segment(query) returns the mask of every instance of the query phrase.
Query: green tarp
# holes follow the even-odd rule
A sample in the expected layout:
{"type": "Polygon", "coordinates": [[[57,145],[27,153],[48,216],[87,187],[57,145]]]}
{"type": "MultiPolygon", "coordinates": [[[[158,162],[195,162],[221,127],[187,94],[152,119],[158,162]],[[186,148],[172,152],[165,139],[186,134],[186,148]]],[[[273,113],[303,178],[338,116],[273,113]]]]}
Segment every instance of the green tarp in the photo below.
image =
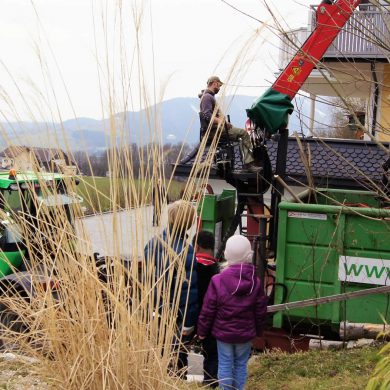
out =
{"type": "Polygon", "coordinates": [[[286,128],[288,123],[288,116],[293,112],[294,108],[289,96],[276,91],[270,88],[260,97],[254,102],[251,108],[246,110],[248,118],[252,120],[259,127],[266,130],[272,134],[276,133],[280,129],[286,128]]]}

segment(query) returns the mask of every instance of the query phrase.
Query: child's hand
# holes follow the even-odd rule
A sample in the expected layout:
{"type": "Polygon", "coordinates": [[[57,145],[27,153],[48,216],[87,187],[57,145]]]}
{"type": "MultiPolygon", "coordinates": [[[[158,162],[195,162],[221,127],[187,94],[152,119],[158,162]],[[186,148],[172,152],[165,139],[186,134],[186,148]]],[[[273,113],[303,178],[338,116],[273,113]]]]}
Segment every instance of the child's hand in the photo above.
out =
{"type": "Polygon", "coordinates": [[[203,336],[197,335],[197,336],[199,340],[203,340],[207,337],[203,336]]]}
{"type": "Polygon", "coordinates": [[[185,336],[189,336],[194,332],[195,328],[194,326],[190,327],[183,327],[182,331],[182,335],[185,336]]]}

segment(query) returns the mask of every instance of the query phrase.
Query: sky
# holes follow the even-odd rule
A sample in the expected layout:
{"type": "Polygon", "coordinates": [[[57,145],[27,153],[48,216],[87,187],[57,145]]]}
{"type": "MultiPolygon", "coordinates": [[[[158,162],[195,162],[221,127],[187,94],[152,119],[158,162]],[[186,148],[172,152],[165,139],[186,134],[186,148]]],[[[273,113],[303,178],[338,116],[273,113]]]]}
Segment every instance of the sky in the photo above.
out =
{"type": "MultiPolygon", "coordinates": [[[[125,110],[137,110],[142,106],[177,97],[195,97],[205,85],[208,77],[215,74],[227,83],[225,93],[259,96],[274,79],[278,66],[278,51],[279,39],[273,27],[274,21],[261,0],[40,0],[1,0],[0,6],[0,121],[16,119],[25,120],[63,120],[79,117],[101,118],[125,110]]],[[[309,4],[317,4],[321,0],[266,0],[286,30],[307,25],[309,4]]]]}

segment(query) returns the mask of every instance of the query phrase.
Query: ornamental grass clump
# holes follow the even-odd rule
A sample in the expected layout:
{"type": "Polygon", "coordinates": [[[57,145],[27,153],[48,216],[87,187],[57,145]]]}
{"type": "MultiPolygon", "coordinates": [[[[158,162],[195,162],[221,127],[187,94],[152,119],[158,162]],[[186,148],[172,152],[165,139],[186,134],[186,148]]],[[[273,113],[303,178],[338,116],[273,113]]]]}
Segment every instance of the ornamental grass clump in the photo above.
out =
{"type": "MultiPolygon", "coordinates": [[[[16,267],[13,281],[2,286],[0,340],[4,349],[36,359],[42,378],[56,387],[69,390],[92,389],[156,389],[179,388],[187,386],[177,371],[177,324],[176,320],[181,287],[185,277],[183,257],[189,244],[187,240],[182,254],[167,251],[165,261],[173,265],[162,278],[156,280],[155,270],[148,258],[144,258],[143,248],[151,236],[159,233],[159,228],[153,228],[149,206],[153,187],[162,183],[168,194],[173,176],[165,172],[161,130],[158,117],[148,109],[145,123],[134,125],[128,117],[115,114],[127,111],[130,98],[126,97],[130,84],[135,83],[140,87],[140,104],[149,107],[138,48],[135,53],[134,73],[115,73],[107,53],[96,53],[104,110],[108,117],[106,132],[109,147],[107,151],[109,192],[104,193],[95,186],[94,174],[88,180],[81,176],[64,178],[64,188],[62,192],[46,179],[36,161],[31,169],[38,180],[15,195],[22,208],[16,209],[9,200],[1,217],[7,224],[7,234],[16,236],[15,244],[24,254],[24,273],[18,273],[16,267]],[[86,228],[82,205],[76,195],[78,182],[84,186],[84,201],[94,214],[106,209],[100,202],[109,202],[109,223],[97,217],[95,227],[109,248],[107,253],[94,254],[94,234],[86,228]],[[137,141],[144,146],[132,154],[126,146],[134,142],[134,133],[142,135],[137,141]],[[131,227],[122,217],[124,210],[132,215],[131,227]],[[123,253],[123,240],[130,243],[130,251],[123,253]],[[174,278],[176,288],[172,298],[169,287],[174,278]]],[[[210,151],[202,161],[202,167],[194,168],[183,189],[182,199],[197,208],[200,200],[192,202],[193,192],[205,186],[214,154],[210,151]]],[[[97,30],[102,12],[112,12],[124,23],[122,3],[107,11],[104,7],[93,11],[97,30]]],[[[132,9],[136,41],[140,39],[142,14],[137,7],[132,9]]],[[[161,229],[166,223],[167,196],[163,196],[159,203],[163,214],[161,229]]],[[[100,31],[95,31],[96,39],[111,33],[105,23],[100,31]]],[[[179,229],[175,221],[167,245],[171,245],[179,229]]],[[[124,68],[128,65],[126,56],[120,56],[119,64],[124,68]]],[[[199,150],[197,162],[205,150],[205,140],[199,150]]],[[[115,33],[124,38],[123,24],[115,33]]],[[[90,170],[94,172],[94,163],[89,161],[90,170]]],[[[66,153],[72,155],[71,149],[65,149],[66,153]]],[[[179,153],[177,161],[184,156],[179,153]]],[[[177,222],[183,220],[178,214],[177,222]]]]}
{"type": "MultiPolygon", "coordinates": [[[[1,299],[3,321],[0,336],[4,349],[36,358],[42,368],[42,376],[64,389],[155,389],[178,388],[184,383],[176,369],[177,357],[177,323],[176,319],[182,283],[185,279],[184,260],[189,242],[180,255],[167,249],[164,261],[172,265],[161,278],[157,278],[153,260],[144,257],[141,243],[146,243],[152,234],[158,234],[158,230],[152,228],[150,214],[146,213],[149,188],[145,188],[143,195],[133,200],[134,193],[138,195],[130,179],[127,187],[122,189],[127,197],[138,205],[129,212],[134,213],[136,222],[131,228],[128,239],[132,242],[131,252],[125,256],[121,252],[122,229],[120,215],[122,208],[117,205],[115,195],[111,199],[113,212],[110,216],[113,235],[105,238],[112,244],[110,256],[96,256],[93,251],[91,238],[83,223],[81,207],[77,197],[73,197],[74,203],[62,205],[63,196],[50,186],[46,180],[40,177],[40,172],[36,170],[40,190],[37,194],[37,185],[31,185],[20,195],[24,210],[12,211],[12,205],[8,205],[9,215],[4,216],[11,222],[8,230],[24,239],[17,244],[25,253],[25,265],[29,280],[29,288],[21,288],[26,274],[15,273],[15,282],[3,287],[1,299]],[[169,287],[176,281],[174,298],[169,287]],[[35,210],[35,216],[28,211],[35,210]]],[[[189,178],[182,200],[196,209],[198,203],[190,201],[193,188],[205,182],[208,161],[202,171],[189,178]]],[[[171,245],[183,225],[193,225],[194,219],[185,224],[187,216],[179,210],[175,218],[166,246],[171,245]]],[[[155,172],[164,181],[160,167],[158,154],[154,153],[149,156],[145,182],[151,183],[151,172],[155,172]]],[[[65,178],[66,187],[72,194],[77,188],[75,178],[65,178]]],[[[121,177],[115,163],[117,156],[113,156],[112,167],[114,181],[121,177]]],[[[161,207],[166,210],[168,202],[164,199],[161,207]]]]}
{"type": "MultiPolygon", "coordinates": [[[[140,48],[149,46],[143,39],[146,13],[141,2],[120,2],[94,3],[92,11],[100,92],[108,148],[104,154],[108,165],[108,190],[98,189],[95,162],[88,160],[88,168],[92,173],[91,177],[64,177],[66,193],[73,194],[67,198],[44,177],[38,164],[33,164],[33,171],[37,178],[37,186],[31,183],[13,199],[4,199],[4,207],[1,212],[2,232],[14,238],[12,249],[24,251],[24,273],[16,274],[10,282],[1,286],[0,307],[0,341],[3,349],[34,358],[42,377],[54,387],[68,390],[135,389],[163,389],[188,387],[177,370],[177,316],[182,283],[185,279],[184,260],[191,236],[180,254],[170,250],[185,215],[178,215],[167,241],[163,261],[169,265],[162,276],[158,277],[152,259],[144,256],[144,247],[153,234],[157,236],[167,224],[166,213],[169,193],[175,173],[167,174],[159,111],[150,107],[160,102],[154,89],[151,98],[148,92],[156,83],[156,73],[147,71],[140,48]],[[160,186],[166,187],[160,198],[161,226],[152,227],[150,203],[153,191],[160,186]],[[84,203],[92,214],[110,210],[110,216],[95,217],[92,231],[88,227],[82,205],[74,194],[78,192],[77,181],[83,186],[84,203]],[[104,241],[107,251],[95,254],[96,234],[104,241]],[[145,109],[145,116],[138,122],[126,112],[145,109]],[[128,250],[123,252],[123,243],[129,243],[128,250]],[[143,147],[130,148],[135,143],[143,147]],[[175,285],[173,296],[170,286],[175,285]]],[[[223,131],[222,125],[206,147],[210,128],[200,143],[190,175],[184,185],[181,197],[184,202],[191,202],[194,208],[202,208],[200,193],[206,185],[219,139],[223,131]]],[[[55,91],[48,86],[48,94],[55,102],[46,101],[46,96],[37,91],[38,98],[31,105],[49,109],[49,123],[60,122],[53,145],[59,147],[60,137],[69,146],[55,91]]],[[[251,44],[262,34],[260,28],[239,54],[224,81],[234,85],[254,59],[250,57],[251,44]]],[[[306,173],[311,176],[311,154],[302,150],[306,173]]],[[[11,113],[19,111],[2,90],[0,97],[8,104],[11,113]]],[[[39,51],[39,59],[44,73],[50,68],[39,51]]],[[[12,145],[11,138],[1,134],[8,147],[12,145]]],[[[25,94],[21,92],[26,110],[30,111],[25,94]]],[[[183,157],[184,146],[174,164],[183,157]]],[[[65,146],[66,153],[72,155],[70,148],[65,146]]],[[[369,189],[375,184],[368,182],[369,189]]]]}

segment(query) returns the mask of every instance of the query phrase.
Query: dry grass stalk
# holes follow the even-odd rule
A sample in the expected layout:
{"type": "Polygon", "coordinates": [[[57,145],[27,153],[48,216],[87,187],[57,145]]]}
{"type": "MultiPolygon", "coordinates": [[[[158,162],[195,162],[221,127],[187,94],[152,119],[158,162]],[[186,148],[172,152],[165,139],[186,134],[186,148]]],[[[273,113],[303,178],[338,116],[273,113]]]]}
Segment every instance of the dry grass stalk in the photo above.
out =
{"type": "MultiPolygon", "coordinates": [[[[15,233],[20,233],[24,239],[29,260],[26,268],[32,275],[33,294],[15,290],[12,286],[5,286],[0,302],[7,309],[11,319],[8,328],[2,327],[0,335],[7,347],[37,358],[43,375],[62,389],[163,389],[187,387],[172,371],[177,357],[171,348],[177,334],[176,319],[181,283],[176,283],[174,298],[171,306],[170,288],[174,275],[180,282],[185,278],[184,259],[188,246],[180,255],[168,250],[165,260],[170,265],[164,277],[156,280],[156,270],[150,266],[151,259],[144,259],[138,245],[133,245],[129,263],[123,261],[120,244],[122,225],[119,216],[121,209],[119,202],[120,194],[124,194],[128,206],[135,205],[136,225],[130,236],[133,243],[146,243],[149,238],[144,225],[149,224],[141,210],[147,203],[148,195],[159,181],[169,187],[173,177],[166,178],[162,163],[161,132],[157,121],[149,111],[147,123],[141,125],[146,138],[139,141],[144,144],[148,135],[153,140],[146,153],[140,152],[140,178],[146,182],[140,193],[134,184],[133,157],[124,146],[132,141],[132,124],[128,124],[125,116],[114,116],[120,106],[125,112],[137,99],[131,95],[131,85],[137,82],[142,92],[139,98],[143,106],[148,106],[147,89],[143,73],[140,49],[142,45],[142,10],[136,7],[132,9],[136,37],[135,54],[129,57],[121,52],[119,82],[110,66],[108,53],[95,55],[102,63],[98,64],[104,107],[110,118],[108,133],[113,147],[109,153],[113,236],[113,254],[97,265],[92,252],[88,232],[81,228],[77,232],[69,221],[69,216],[74,220],[83,216],[78,204],[68,212],[63,206],[54,211],[37,198],[33,187],[28,188],[32,204],[38,212],[34,220],[26,213],[14,213],[4,217],[18,222],[19,229],[15,227],[15,233]],[[164,303],[160,312],[155,305],[159,300],[164,303]],[[58,288],[52,291],[49,280],[58,288]],[[121,144],[117,146],[117,135],[121,144]]],[[[183,200],[191,201],[195,192],[206,184],[214,156],[214,151],[222,131],[221,127],[206,154],[206,140],[209,133],[204,137],[183,194],[183,200]]],[[[125,20],[121,2],[119,2],[120,37],[125,41],[125,20]]],[[[95,29],[108,15],[98,10],[95,21],[95,29]]],[[[94,186],[90,186],[87,198],[106,196],[98,193],[94,186]]],[[[303,158],[307,175],[311,178],[310,157],[303,158]]],[[[168,248],[173,241],[179,226],[173,226],[172,235],[168,237],[168,248]]],[[[43,193],[52,193],[45,180],[40,182],[43,193]]],[[[166,195],[160,204],[164,211],[167,206],[166,195]]],[[[245,62],[237,61],[233,68],[244,66],[245,62]]],[[[9,99],[6,93],[1,91],[2,99],[9,99]]],[[[107,37],[107,32],[104,26],[102,34],[107,37]]],[[[308,186],[315,190],[312,180],[308,186]]],[[[199,207],[199,199],[192,203],[199,207]]],[[[248,46],[242,51],[247,54],[248,46]]]]}

